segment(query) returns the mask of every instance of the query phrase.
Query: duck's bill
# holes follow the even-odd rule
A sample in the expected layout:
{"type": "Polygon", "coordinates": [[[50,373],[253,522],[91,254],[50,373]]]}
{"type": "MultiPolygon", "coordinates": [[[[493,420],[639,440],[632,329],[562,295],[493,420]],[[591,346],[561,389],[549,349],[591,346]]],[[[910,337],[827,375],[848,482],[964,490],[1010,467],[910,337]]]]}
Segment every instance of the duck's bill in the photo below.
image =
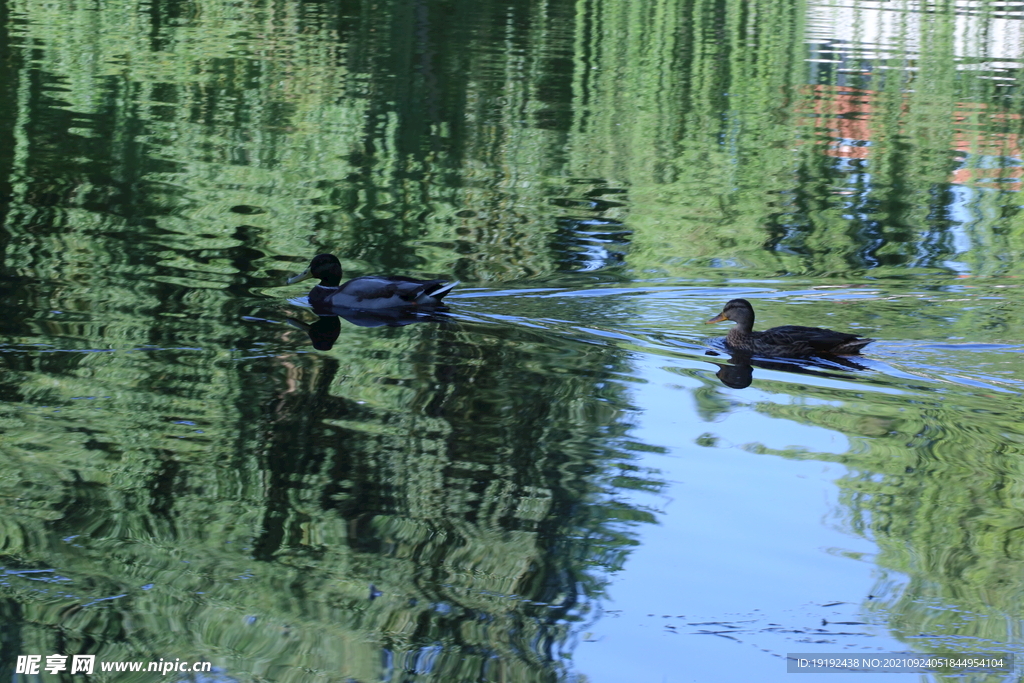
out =
{"type": "Polygon", "coordinates": [[[306,270],[296,275],[291,277],[287,279],[287,284],[294,284],[301,281],[305,280],[311,277],[310,269],[307,268],[306,270]]]}
{"type": "Polygon", "coordinates": [[[722,322],[727,320],[723,312],[708,320],[707,320],[705,324],[710,324],[715,323],[722,322]]]}

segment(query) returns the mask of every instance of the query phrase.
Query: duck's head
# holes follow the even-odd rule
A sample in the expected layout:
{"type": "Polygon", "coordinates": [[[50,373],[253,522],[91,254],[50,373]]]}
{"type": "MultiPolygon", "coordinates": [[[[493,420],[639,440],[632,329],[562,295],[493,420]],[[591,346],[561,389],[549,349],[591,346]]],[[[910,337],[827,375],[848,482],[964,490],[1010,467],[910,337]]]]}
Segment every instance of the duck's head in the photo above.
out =
{"type": "Polygon", "coordinates": [[[323,286],[339,286],[342,276],[342,268],[339,259],[331,254],[319,254],[313,258],[308,268],[303,272],[288,279],[287,284],[293,284],[311,278],[320,279],[323,286]]]}
{"type": "Polygon", "coordinates": [[[749,329],[753,325],[754,319],[754,312],[750,303],[744,299],[736,299],[728,301],[721,313],[706,321],[706,324],[715,323],[726,321],[732,321],[737,323],[742,327],[749,329]]]}

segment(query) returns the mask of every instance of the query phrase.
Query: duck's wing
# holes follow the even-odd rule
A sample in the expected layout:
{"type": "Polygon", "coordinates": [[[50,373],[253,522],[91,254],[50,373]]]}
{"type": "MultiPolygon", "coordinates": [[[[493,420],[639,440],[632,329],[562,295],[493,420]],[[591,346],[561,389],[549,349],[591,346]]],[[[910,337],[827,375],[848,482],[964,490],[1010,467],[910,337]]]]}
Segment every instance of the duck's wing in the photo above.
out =
{"type": "Polygon", "coordinates": [[[364,309],[388,308],[399,306],[426,305],[436,305],[457,283],[448,283],[442,280],[432,280],[426,281],[398,276],[365,276],[350,280],[329,297],[332,305],[364,309]]]}
{"type": "Polygon", "coordinates": [[[781,326],[764,331],[760,336],[760,341],[776,346],[805,347],[807,353],[823,353],[827,354],[846,353],[856,353],[864,346],[874,340],[853,334],[840,332],[823,328],[796,326],[781,326]]]}

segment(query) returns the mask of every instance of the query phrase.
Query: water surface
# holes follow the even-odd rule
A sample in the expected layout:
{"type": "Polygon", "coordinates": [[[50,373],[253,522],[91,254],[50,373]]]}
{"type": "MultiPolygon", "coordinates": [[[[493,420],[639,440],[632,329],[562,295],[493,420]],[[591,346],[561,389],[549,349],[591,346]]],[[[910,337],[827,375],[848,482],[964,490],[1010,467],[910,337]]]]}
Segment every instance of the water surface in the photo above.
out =
{"type": "MultiPolygon", "coordinates": [[[[205,681],[783,681],[787,652],[1024,653],[1024,478],[1021,176],[1023,4],[1015,2],[690,2],[178,1],[101,3],[0,1],[0,289],[5,314],[0,319],[0,672],[16,681],[17,655],[95,654],[98,661],[211,661],[205,681]],[[320,251],[338,254],[349,276],[379,273],[461,279],[446,311],[416,319],[318,318],[288,278],[320,251]],[[753,301],[760,325],[825,325],[878,339],[856,360],[733,359],[706,320],[737,296],[753,301]]],[[[101,680],[152,681],[153,673],[102,673],[101,680]]]]}

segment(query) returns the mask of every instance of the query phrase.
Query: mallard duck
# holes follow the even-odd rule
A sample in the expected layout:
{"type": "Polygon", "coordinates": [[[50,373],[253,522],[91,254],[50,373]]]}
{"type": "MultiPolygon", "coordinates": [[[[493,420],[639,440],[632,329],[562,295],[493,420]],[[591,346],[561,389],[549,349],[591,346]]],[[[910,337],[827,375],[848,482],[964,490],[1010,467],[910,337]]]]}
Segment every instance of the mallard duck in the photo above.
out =
{"type": "Polygon", "coordinates": [[[288,279],[288,285],[313,277],[322,281],[309,292],[309,302],[315,311],[339,308],[370,310],[399,307],[428,307],[440,305],[443,297],[459,283],[440,280],[425,281],[399,276],[362,276],[341,284],[342,268],[338,258],[330,254],[319,254],[312,259],[309,267],[303,272],[288,279]]]}
{"type": "Polygon", "coordinates": [[[858,354],[861,348],[875,340],[827,329],[798,326],[781,326],[762,331],[753,331],[755,316],[751,304],[744,299],[735,299],[728,302],[721,313],[707,321],[708,324],[729,320],[737,323],[726,336],[726,345],[733,351],[743,351],[764,356],[784,356],[795,357],[834,354],[858,354]]]}

